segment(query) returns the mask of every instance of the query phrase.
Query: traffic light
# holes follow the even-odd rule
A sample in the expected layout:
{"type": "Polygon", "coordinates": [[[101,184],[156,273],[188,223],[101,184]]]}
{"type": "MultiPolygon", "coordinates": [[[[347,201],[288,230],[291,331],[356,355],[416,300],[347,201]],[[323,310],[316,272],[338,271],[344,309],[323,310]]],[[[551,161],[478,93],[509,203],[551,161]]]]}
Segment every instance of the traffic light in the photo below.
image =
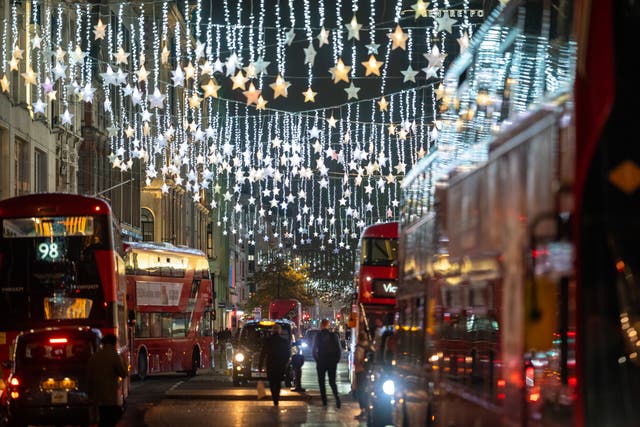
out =
{"type": "Polygon", "coordinates": [[[341,319],[341,312],[338,312],[336,315],[336,318],[339,322],[341,319]]]}

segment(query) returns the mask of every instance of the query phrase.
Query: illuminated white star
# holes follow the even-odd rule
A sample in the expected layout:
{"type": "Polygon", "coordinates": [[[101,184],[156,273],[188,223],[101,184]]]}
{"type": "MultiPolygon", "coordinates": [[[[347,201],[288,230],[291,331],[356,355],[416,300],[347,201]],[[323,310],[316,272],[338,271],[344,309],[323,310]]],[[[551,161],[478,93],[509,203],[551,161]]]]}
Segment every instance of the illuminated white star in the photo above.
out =
{"type": "Polygon", "coordinates": [[[358,23],[355,14],[349,24],[345,24],[345,26],[348,31],[348,40],[355,38],[356,40],[360,40],[359,33],[360,30],[362,26],[363,25],[358,23]]]}
{"type": "Polygon", "coordinates": [[[67,108],[61,116],[60,115],[61,120],[61,124],[63,125],[68,124],[66,125],[70,125],[72,124],[71,121],[73,117],[73,114],[70,113],[68,109],[67,108]]]}

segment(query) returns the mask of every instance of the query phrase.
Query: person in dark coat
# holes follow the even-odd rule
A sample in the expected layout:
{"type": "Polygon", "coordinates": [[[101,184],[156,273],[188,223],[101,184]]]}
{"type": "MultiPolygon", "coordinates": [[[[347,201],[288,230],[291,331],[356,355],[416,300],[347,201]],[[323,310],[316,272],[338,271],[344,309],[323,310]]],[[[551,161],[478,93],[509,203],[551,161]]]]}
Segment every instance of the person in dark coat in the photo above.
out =
{"type": "Polygon", "coordinates": [[[99,427],[114,427],[122,416],[123,399],[119,388],[121,379],[128,375],[128,369],[116,349],[117,337],[112,334],[107,334],[102,339],[102,348],[91,356],[88,362],[88,392],[91,402],[98,407],[99,427]]]}
{"type": "Polygon", "coordinates": [[[272,329],[272,334],[265,339],[260,356],[260,362],[259,364],[261,371],[266,363],[267,376],[274,406],[278,406],[280,397],[281,385],[287,365],[291,354],[291,350],[289,341],[280,335],[281,331],[281,325],[275,324],[272,329]]]}
{"type": "Polygon", "coordinates": [[[313,356],[316,362],[316,367],[321,397],[323,406],[327,406],[327,399],[325,378],[328,374],[329,383],[336,401],[336,408],[341,408],[341,402],[336,383],[336,375],[337,365],[340,360],[341,354],[341,349],[338,334],[329,330],[330,323],[328,319],[322,319],[320,326],[321,331],[315,336],[313,347],[313,356]]]}

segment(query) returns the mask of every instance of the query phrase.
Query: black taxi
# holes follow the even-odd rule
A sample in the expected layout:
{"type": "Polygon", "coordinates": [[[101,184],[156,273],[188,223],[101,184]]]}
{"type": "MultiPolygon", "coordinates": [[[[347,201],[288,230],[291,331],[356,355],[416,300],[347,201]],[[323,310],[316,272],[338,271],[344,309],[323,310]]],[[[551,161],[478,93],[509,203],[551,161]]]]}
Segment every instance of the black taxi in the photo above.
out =
{"type": "Polygon", "coordinates": [[[26,426],[30,424],[54,424],[58,425],[69,424],[86,426],[90,425],[90,413],[91,405],[87,392],[87,364],[90,356],[100,348],[101,331],[86,327],[64,327],[22,332],[16,339],[12,359],[2,363],[3,367],[10,370],[3,409],[5,421],[10,426],[26,426]]]}
{"type": "MultiPolygon", "coordinates": [[[[250,321],[245,323],[240,330],[238,335],[234,342],[233,369],[232,377],[234,386],[238,386],[248,382],[267,378],[266,370],[260,370],[260,355],[262,348],[264,339],[271,334],[272,328],[275,323],[281,325],[281,335],[286,338],[291,345],[292,351],[292,355],[297,352],[297,329],[295,323],[285,319],[273,320],[250,321]]],[[[284,380],[287,387],[291,387],[293,380],[293,369],[289,360],[285,374],[284,380]]]]}

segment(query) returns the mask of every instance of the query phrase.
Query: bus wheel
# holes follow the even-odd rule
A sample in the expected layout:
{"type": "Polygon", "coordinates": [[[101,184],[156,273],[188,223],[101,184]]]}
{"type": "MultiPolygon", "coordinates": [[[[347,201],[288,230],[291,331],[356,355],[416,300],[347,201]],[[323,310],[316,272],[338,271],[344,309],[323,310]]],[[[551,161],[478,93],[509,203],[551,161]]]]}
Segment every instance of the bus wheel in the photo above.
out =
{"type": "Polygon", "coordinates": [[[138,379],[142,381],[143,380],[147,377],[148,373],[148,364],[146,351],[142,350],[139,352],[138,361],[138,379]]]}
{"type": "Polygon", "coordinates": [[[199,352],[197,348],[194,348],[192,355],[192,368],[187,373],[188,376],[195,376],[200,365],[200,356],[199,352]]]}

